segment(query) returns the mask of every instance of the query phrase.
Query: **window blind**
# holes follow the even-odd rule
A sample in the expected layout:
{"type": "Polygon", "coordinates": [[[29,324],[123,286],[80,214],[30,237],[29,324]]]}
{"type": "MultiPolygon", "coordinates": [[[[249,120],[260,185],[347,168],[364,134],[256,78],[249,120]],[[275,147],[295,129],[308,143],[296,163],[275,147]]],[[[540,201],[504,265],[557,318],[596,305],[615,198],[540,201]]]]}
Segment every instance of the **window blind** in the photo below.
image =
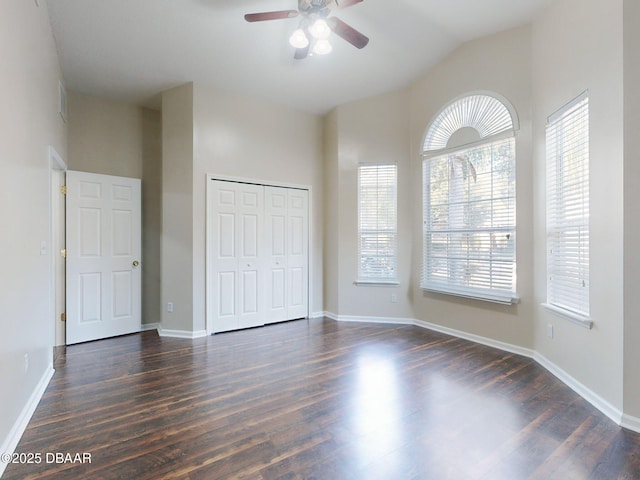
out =
{"type": "Polygon", "coordinates": [[[513,120],[507,107],[498,99],[488,95],[471,95],[462,98],[452,103],[441,112],[432,123],[426,135],[423,150],[425,152],[446,148],[448,142],[453,133],[464,127],[471,127],[476,130],[481,138],[489,137],[499,133],[514,130],[513,120]]]}
{"type": "Polygon", "coordinates": [[[586,92],[549,117],[546,130],[547,164],[547,303],[583,317],[589,317],[589,120],[588,93],[586,92]]]}
{"type": "Polygon", "coordinates": [[[358,224],[359,246],[359,263],[358,280],[366,282],[397,281],[397,166],[393,164],[361,164],[358,168],[358,224]]]}
{"type": "Polygon", "coordinates": [[[511,303],[515,297],[515,141],[513,137],[501,140],[491,141],[424,160],[423,167],[423,211],[424,259],[422,287],[427,290],[484,299],[504,303],[511,303]]]}

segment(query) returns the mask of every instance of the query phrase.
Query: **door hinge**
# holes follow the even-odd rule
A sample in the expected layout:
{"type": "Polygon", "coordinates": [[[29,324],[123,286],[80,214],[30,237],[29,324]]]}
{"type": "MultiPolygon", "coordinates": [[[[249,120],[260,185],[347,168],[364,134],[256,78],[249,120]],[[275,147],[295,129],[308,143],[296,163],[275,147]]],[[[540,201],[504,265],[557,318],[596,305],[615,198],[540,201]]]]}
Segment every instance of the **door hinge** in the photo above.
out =
{"type": "Polygon", "coordinates": [[[61,194],[66,195],[67,193],[67,187],[68,186],[64,185],[60,187],[61,194]]]}
{"type": "Polygon", "coordinates": [[[65,249],[61,249],[60,252],[61,257],[66,258],[67,258],[67,250],[65,249]]]}
{"type": "Polygon", "coordinates": [[[66,322],[66,313],[64,312],[62,313],[61,314],[60,319],[62,322],[66,322]]]}

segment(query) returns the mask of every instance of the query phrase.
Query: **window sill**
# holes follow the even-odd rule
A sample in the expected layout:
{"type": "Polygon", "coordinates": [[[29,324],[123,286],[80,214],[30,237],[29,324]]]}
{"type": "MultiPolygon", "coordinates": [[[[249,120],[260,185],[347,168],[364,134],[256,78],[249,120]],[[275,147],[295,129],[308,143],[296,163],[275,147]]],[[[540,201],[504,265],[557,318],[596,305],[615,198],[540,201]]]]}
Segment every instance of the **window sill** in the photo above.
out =
{"type": "Polygon", "coordinates": [[[593,321],[589,319],[589,318],[551,304],[543,303],[542,306],[546,309],[555,314],[577,325],[581,326],[590,330],[593,326],[593,321]]]}
{"type": "Polygon", "coordinates": [[[390,281],[380,280],[357,280],[352,283],[357,286],[362,286],[385,287],[397,287],[400,285],[398,281],[388,280],[390,281]]]}
{"type": "Polygon", "coordinates": [[[460,290],[451,290],[434,287],[422,286],[423,292],[437,293],[441,294],[454,296],[476,300],[506,305],[518,304],[520,302],[520,298],[515,294],[508,295],[508,293],[502,294],[490,294],[484,295],[479,293],[460,290]]]}

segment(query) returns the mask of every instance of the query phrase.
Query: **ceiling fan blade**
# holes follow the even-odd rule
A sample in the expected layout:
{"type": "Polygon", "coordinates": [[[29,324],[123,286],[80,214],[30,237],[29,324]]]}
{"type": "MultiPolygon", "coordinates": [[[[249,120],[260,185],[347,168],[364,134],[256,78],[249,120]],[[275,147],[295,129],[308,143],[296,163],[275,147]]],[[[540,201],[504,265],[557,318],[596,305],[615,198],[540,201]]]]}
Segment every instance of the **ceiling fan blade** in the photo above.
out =
{"type": "Polygon", "coordinates": [[[307,47],[296,49],[294,56],[294,59],[298,60],[303,59],[307,57],[310,49],[310,45],[305,46],[307,47]]]}
{"type": "Polygon", "coordinates": [[[336,17],[329,17],[326,21],[333,32],[357,48],[360,49],[364,48],[369,42],[369,38],[367,37],[336,17]]]}
{"type": "Polygon", "coordinates": [[[346,8],[362,2],[364,0],[336,0],[336,5],[337,3],[338,8],[346,8]]]}
{"type": "Polygon", "coordinates": [[[294,10],[287,10],[283,11],[277,11],[257,13],[247,14],[244,17],[247,22],[254,22],[271,20],[293,18],[298,16],[298,11],[294,10]]]}

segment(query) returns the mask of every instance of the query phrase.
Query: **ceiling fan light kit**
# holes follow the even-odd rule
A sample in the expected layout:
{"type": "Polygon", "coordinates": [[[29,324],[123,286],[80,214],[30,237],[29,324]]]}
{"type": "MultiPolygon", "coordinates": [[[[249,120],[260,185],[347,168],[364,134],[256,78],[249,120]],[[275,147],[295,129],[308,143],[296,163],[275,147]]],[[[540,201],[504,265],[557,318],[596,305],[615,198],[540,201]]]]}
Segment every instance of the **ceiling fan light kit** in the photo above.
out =
{"type": "Polygon", "coordinates": [[[289,43],[294,47],[299,49],[308,47],[310,43],[302,28],[297,28],[293,33],[289,39],[289,43]]]}
{"type": "Polygon", "coordinates": [[[322,18],[318,18],[309,28],[309,33],[317,39],[327,39],[330,35],[331,31],[326,21],[322,18]]]}
{"type": "Polygon", "coordinates": [[[253,22],[301,17],[300,24],[290,37],[289,42],[296,50],[294,59],[302,59],[311,54],[326,55],[333,49],[329,39],[332,32],[357,48],[362,49],[370,42],[367,37],[336,17],[331,15],[332,10],[346,8],[362,2],[364,0],[298,0],[298,10],[288,10],[246,14],[244,18],[249,22],[253,22]]]}
{"type": "Polygon", "coordinates": [[[325,55],[331,52],[332,50],[332,46],[330,42],[326,39],[320,39],[315,42],[315,43],[314,47],[312,51],[313,53],[321,55],[325,55]]]}

